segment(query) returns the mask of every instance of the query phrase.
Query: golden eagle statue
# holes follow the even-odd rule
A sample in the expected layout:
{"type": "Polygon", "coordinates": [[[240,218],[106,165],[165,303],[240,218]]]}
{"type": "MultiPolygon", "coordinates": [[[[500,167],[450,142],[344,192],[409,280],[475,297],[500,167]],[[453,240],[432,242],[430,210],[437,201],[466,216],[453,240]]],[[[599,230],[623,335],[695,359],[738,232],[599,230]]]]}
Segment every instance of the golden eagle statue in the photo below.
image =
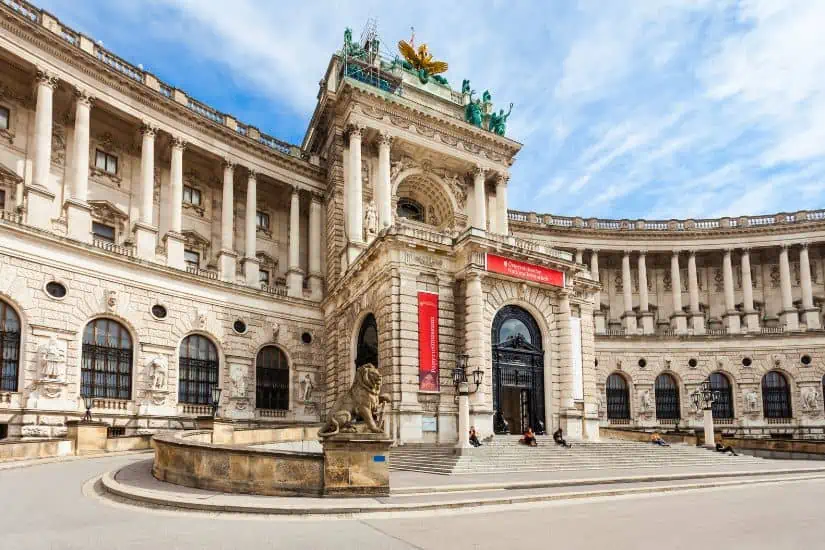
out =
{"type": "Polygon", "coordinates": [[[401,40],[398,43],[398,48],[400,52],[415,71],[423,71],[430,75],[434,75],[446,72],[448,68],[447,62],[433,60],[433,56],[428,52],[428,48],[426,44],[421,44],[418,48],[418,52],[407,41],[401,40]]]}

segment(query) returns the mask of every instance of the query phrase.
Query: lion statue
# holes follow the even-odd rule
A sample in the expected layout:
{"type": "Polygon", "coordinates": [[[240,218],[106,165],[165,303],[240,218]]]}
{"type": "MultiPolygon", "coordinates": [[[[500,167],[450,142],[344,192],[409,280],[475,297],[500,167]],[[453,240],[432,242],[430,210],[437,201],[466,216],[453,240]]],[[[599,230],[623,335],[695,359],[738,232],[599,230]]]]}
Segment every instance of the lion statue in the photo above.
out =
{"type": "Polygon", "coordinates": [[[377,368],[372,364],[366,364],[357,369],[355,379],[351,388],[345,393],[338,397],[328,416],[327,424],[319,432],[319,436],[327,437],[340,433],[353,433],[357,431],[353,423],[356,417],[363,419],[369,431],[375,433],[380,433],[384,432],[383,405],[391,400],[388,396],[380,394],[381,376],[377,368]]]}

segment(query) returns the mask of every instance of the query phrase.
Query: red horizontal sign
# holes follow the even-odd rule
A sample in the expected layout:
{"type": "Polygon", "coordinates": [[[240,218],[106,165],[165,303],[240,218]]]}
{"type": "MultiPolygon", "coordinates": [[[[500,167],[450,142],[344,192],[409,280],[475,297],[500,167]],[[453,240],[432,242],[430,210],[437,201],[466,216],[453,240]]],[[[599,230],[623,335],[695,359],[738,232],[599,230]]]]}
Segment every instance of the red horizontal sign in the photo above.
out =
{"type": "Polygon", "coordinates": [[[492,254],[486,254],[486,269],[491,272],[505,275],[517,278],[522,280],[562,287],[564,287],[565,279],[564,272],[492,254]]]}

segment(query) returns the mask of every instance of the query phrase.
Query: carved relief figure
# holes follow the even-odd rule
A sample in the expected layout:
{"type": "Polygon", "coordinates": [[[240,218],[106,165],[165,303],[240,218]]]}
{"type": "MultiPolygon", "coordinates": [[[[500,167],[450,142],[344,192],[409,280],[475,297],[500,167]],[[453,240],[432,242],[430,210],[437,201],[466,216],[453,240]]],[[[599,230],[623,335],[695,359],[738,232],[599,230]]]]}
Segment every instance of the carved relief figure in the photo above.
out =
{"type": "Polygon", "coordinates": [[[750,412],[755,412],[759,411],[758,396],[755,391],[751,390],[744,394],[746,409],[750,412]]]}
{"type": "Polygon", "coordinates": [[[640,404],[639,406],[640,412],[646,413],[652,410],[652,403],[651,394],[650,390],[643,390],[640,394],[640,404]]]}
{"type": "Polygon", "coordinates": [[[307,373],[301,381],[301,391],[302,401],[306,403],[311,401],[311,397],[313,389],[313,385],[312,380],[310,374],[307,373]]]}
{"type": "Polygon", "coordinates": [[[245,369],[242,365],[232,365],[230,369],[231,393],[231,397],[236,398],[246,398],[247,388],[247,379],[245,369]]]}
{"type": "Polygon", "coordinates": [[[148,364],[150,386],[152,390],[165,390],[167,385],[167,360],[165,356],[156,356],[151,358],[148,364]]]}
{"type": "Polygon", "coordinates": [[[805,387],[801,389],[802,406],[803,410],[814,413],[819,412],[819,407],[820,393],[816,387],[805,387]]]}
{"type": "Polygon", "coordinates": [[[113,290],[106,291],[106,308],[109,313],[115,312],[118,302],[118,297],[117,292],[113,290]]]}
{"type": "Polygon", "coordinates": [[[377,231],[377,210],[374,201],[370,201],[367,207],[364,220],[364,227],[367,241],[369,242],[375,238],[377,231]]]}
{"type": "Polygon", "coordinates": [[[47,343],[41,345],[38,351],[40,372],[43,379],[55,381],[63,381],[65,377],[66,359],[66,354],[65,350],[56,337],[52,336],[47,343]]]}
{"type": "Polygon", "coordinates": [[[271,327],[272,333],[272,338],[273,342],[277,342],[278,340],[279,333],[280,329],[280,324],[274,321],[273,322],[271,327]]]}

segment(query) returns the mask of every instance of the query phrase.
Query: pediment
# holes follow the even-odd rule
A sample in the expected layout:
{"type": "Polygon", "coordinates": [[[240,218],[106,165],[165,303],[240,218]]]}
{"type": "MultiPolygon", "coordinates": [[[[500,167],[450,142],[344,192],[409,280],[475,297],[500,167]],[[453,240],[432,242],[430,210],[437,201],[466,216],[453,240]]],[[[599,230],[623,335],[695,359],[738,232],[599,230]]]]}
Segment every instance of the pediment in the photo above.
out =
{"type": "Polygon", "coordinates": [[[87,202],[92,209],[93,216],[103,220],[112,221],[112,222],[117,221],[121,222],[128,219],[128,214],[119,208],[113,203],[107,200],[91,200],[87,202]]]}
{"type": "Polygon", "coordinates": [[[185,237],[186,244],[191,246],[198,247],[205,247],[209,246],[211,241],[201,234],[194,230],[188,229],[190,230],[184,230],[180,233],[185,237]]]}
{"type": "Polygon", "coordinates": [[[256,258],[260,261],[262,266],[278,266],[278,259],[273,257],[265,252],[256,252],[256,258]]]}
{"type": "Polygon", "coordinates": [[[18,174],[4,165],[0,164],[0,181],[7,183],[11,183],[16,184],[21,182],[24,180],[18,174]]]}

